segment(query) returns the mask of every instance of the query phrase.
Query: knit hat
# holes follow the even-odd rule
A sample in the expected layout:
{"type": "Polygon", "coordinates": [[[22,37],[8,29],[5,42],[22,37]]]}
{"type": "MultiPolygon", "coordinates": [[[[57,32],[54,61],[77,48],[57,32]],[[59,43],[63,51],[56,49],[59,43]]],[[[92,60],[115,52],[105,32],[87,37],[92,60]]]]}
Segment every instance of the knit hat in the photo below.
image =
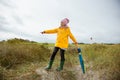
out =
{"type": "Polygon", "coordinates": [[[61,22],[63,22],[66,26],[69,22],[69,19],[68,18],[64,18],[61,22]]]}

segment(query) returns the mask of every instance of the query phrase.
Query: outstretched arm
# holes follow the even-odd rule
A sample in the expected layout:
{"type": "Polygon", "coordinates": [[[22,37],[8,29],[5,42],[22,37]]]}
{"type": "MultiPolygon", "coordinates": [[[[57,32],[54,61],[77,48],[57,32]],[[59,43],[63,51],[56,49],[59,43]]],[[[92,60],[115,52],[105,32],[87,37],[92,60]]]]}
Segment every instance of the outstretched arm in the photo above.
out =
{"type": "Polygon", "coordinates": [[[56,29],[46,30],[40,33],[45,34],[45,33],[48,34],[57,33],[58,29],[59,28],[54,28],[56,29]]]}

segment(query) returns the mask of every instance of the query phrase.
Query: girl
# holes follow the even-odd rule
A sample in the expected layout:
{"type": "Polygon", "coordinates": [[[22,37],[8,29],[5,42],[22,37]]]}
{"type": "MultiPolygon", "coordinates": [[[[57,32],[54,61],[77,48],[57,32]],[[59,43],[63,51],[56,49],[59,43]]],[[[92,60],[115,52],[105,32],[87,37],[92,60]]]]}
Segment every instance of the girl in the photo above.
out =
{"type": "Polygon", "coordinates": [[[44,69],[47,70],[51,69],[53,62],[57,52],[58,52],[59,49],[60,51],[60,55],[61,57],[60,66],[55,70],[59,71],[63,70],[63,67],[65,60],[64,54],[66,49],[68,46],[68,38],[69,36],[76,45],[77,47],[78,44],[76,40],[70,30],[70,29],[67,24],[69,23],[69,19],[66,18],[62,20],[61,23],[60,27],[54,29],[48,30],[46,30],[40,33],[44,34],[48,34],[57,33],[57,38],[53,52],[50,58],[50,60],[48,66],[44,69]]]}

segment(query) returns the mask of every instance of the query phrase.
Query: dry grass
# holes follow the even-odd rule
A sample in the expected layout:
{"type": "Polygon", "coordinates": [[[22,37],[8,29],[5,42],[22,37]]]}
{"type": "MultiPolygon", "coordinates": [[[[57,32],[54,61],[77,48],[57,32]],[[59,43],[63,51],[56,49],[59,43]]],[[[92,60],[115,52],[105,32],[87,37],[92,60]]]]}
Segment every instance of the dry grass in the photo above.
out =
{"type": "Polygon", "coordinates": [[[48,59],[46,58],[50,56],[50,50],[46,48],[42,45],[36,44],[16,44],[2,43],[4,44],[0,44],[0,62],[1,66],[6,68],[8,69],[13,67],[17,65],[18,64],[20,64],[28,62],[41,61],[39,62],[44,61],[45,61],[48,59]]]}
{"type": "Polygon", "coordinates": [[[27,72],[32,71],[34,69],[35,69],[32,65],[31,67],[31,64],[35,66],[36,65],[36,67],[37,69],[37,66],[41,66],[42,65],[41,63],[45,64],[43,63],[46,62],[50,56],[50,50],[46,47],[45,46],[38,43],[28,42],[30,41],[19,40],[13,39],[13,41],[11,40],[6,41],[2,42],[0,42],[0,80],[5,80],[6,77],[7,79],[10,78],[14,77],[20,74],[20,75],[27,72]],[[38,63],[37,65],[35,64],[37,63],[38,63]],[[26,66],[28,67],[25,67],[26,66]]]}
{"type": "MultiPolygon", "coordinates": [[[[52,46],[44,44],[41,44],[33,42],[21,40],[22,41],[16,40],[11,40],[9,41],[0,42],[0,80],[5,80],[5,77],[7,80],[9,79],[13,79],[23,74],[30,73],[31,73],[29,77],[37,80],[40,76],[34,73],[35,69],[46,66],[48,62],[49,58],[51,54],[51,50],[47,48],[52,46]],[[34,76],[31,77],[31,74],[32,75],[34,76]]],[[[80,45],[80,46],[82,49],[82,53],[85,61],[85,65],[89,65],[85,67],[87,68],[87,70],[91,69],[95,71],[99,71],[100,75],[100,80],[119,80],[120,70],[120,59],[119,61],[120,55],[120,45],[110,45],[96,44],[93,44],[89,45],[80,45]]],[[[78,56],[77,52],[75,48],[74,49],[72,44],[66,52],[66,57],[65,68],[67,72],[66,71],[65,75],[62,75],[62,77],[68,79],[67,77],[70,76],[74,76],[74,74],[68,70],[67,71],[67,67],[68,69],[75,66],[73,65],[79,65],[78,56]],[[68,76],[65,76],[66,75],[68,76]]],[[[58,66],[59,64],[60,58],[59,54],[57,54],[53,68],[58,66]]],[[[27,80],[29,80],[24,77],[22,77],[22,79],[27,80]]],[[[33,79],[28,79],[31,80],[33,79]]],[[[74,80],[74,77],[73,78],[74,80]]]]}
{"type": "Polygon", "coordinates": [[[96,71],[99,71],[101,79],[102,80],[119,80],[120,70],[120,59],[119,61],[120,55],[120,45],[108,45],[98,44],[95,44],[91,45],[87,45],[83,47],[83,55],[85,59],[86,63],[87,63],[91,66],[92,66],[92,69],[96,71]],[[90,64],[88,63],[92,63],[93,64],[90,64]]]}

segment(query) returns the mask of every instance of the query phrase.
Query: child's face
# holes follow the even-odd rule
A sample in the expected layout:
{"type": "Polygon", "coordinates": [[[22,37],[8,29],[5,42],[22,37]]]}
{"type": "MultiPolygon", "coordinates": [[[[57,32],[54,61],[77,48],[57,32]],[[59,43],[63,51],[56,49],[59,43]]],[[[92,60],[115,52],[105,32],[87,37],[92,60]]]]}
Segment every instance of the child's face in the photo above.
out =
{"type": "Polygon", "coordinates": [[[63,23],[65,22],[61,22],[61,26],[65,26],[67,25],[63,23]]]}

